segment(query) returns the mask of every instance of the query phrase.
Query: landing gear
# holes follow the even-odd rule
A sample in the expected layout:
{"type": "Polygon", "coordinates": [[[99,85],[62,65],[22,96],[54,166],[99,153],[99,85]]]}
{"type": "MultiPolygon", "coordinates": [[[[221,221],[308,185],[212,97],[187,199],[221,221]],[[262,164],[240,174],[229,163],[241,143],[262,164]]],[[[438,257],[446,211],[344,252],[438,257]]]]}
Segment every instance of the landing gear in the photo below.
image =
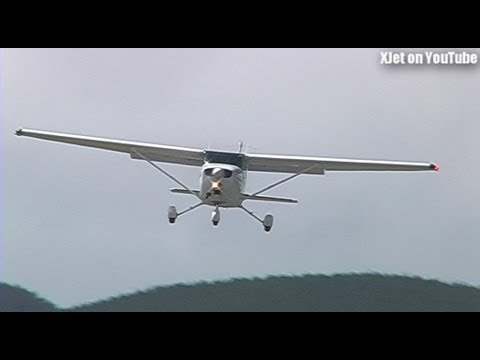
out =
{"type": "Polygon", "coordinates": [[[168,215],[169,223],[174,224],[178,215],[177,212],[176,207],[174,206],[170,206],[168,209],[168,215]]]}
{"type": "Polygon", "coordinates": [[[258,221],[263,225],[265,231],[268,232],[272,229],[274,220],[273,215],[269,214],[267,214],[263,220],[256,215],[251,211],[242,206],[239,207],[243,210],[258,221]]]}
{"type": "Polygon", "coordinates": [[[264,219],[263,222],[264,230],[267,232],[269,232],[271,229],[273,225],[273,219],[274,221],[273,215],[269,214],[267,214],[264,219]]]}
{"type": "Polygon", "coordinates": [[[212,222],[213,225],[216,226],[219,224],[220,218],[220,211],[218,206],[216,206],[215,210],[213,210],[211,218],[212,222]]]}
{"type": "Polygon", "coordinates": [[[200,206],[204,205],[203,201],[193,206],[191,206],[185,210],[181,211],[182,212],[177,212],[177,210],[175,206],[170,206],[168,209],[168,215],[169,223],[174,224],[177,218],[178,217],[195,209],[200,206]]]}
{"type": "MultiPolygon", "coordinates": [[[[182,187],[184,189],[172,189],[172,192],[189,193],[197,198],[200,202],[193,206],[191,206],[185,210],[178,212],[175,206],[168,207],[168,215],[169,223],[174,224],[178,217],[195,209],[203,205],[209,205],[216,204],[215,209],[212,213],[211,219],[213,226],[218,226],[220,219],[219,205],[226,206],[227,204],[221,202],[211,201],[206,202],[211,196],[223,194],[220,189],[221,185],[218,180],[214,183],[211,191],[207,192],[205,198],[200,196],[200,192],[191,189],[185,185],[179,180],[157,165],[150,159],[134,148],[131,148],[131,157],[134,159],[142,159],[146,161],[153,167],[182,187]]],[[[291,199],[286,199],[270,197],[258,196],[262,193],[303,174],[320,166],[316,164],[272,184],[250,195],[241,194],[242,200],[263,200],[270,201],[297,202],[291,199]]],[[[240,208],[254,218],[263,225],[265,231],[270,232],[273,225],[273,215],[267,214],[263,220],[240,204],[235,206],[240,208]]],[[[314,173],[323,174],[322,168],[314,173]]],[[[22,135],[21,130],[17,130],[16,135],[22,135]]],[[[223,177],[230,177],[231,175],[223,177]]]]}
{"type": "MultiPolygon", "coordinates": [[[[242,206],[239,207],[262,224],[264,228],[265,232],[270,232],[273,226],[274,220],[273,215],[269,214],[265,215],[263,220],[249,210],[242,206]]],[[[168,209],[168,218],[170,224],[175,224],[177,217],[195,209],[200,206],[204,205],[205,203],[201,202],[191,207],[178,213],[175,206],[170,206],[168,209]]],[[[220,219],[220,210],[219,205],[216,205],[214,210],[213,210],[211,215],[211,219],[213,226],[218,226],[220,219]]]]}

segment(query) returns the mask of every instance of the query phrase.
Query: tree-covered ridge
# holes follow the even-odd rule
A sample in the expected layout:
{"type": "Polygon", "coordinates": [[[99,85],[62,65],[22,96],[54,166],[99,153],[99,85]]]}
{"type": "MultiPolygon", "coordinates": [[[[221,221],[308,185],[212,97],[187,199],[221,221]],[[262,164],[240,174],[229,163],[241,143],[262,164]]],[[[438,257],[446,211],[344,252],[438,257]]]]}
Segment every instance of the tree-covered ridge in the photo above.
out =
{"type": "MultiPolygon", "coordinates": [[[[267,278],[237,279],[227,281],[187,285],[181,284],[165,287],[159,287],[62,310],[67,311],[107,311],[111,312],[136,311],[269,311],[336,311],[359,312],[370,311],[376,312],[387,311],[431,311],[442,312],[465,311],[480,311],[480,289],[470,286],[455,284],[447,284],[433,280],[427,280],[415,277],[398,276],[374,274],[343,274],[339,275],[272,276],[267,278]]],[[[37,307],[31,311],[52,311],[51,304],[25,291],[16,295],[34,297],[29,301],[17,299],[20,304],[12,304],[12,295],[7,293],[16,288],[4,284],[0,289],[0,310],[5,311],[24,311],[27,303],[37,307]],[[2,305],[4,297],[10,300],[2,305]]]]}
{"type": "Polygon", "coordinates": [[[14,286],[2,283],[0,283],[0,312],[49,312],[57,310],[56,306],[47,300],[41,298],[36,294],[18,286],[14,286]]]}

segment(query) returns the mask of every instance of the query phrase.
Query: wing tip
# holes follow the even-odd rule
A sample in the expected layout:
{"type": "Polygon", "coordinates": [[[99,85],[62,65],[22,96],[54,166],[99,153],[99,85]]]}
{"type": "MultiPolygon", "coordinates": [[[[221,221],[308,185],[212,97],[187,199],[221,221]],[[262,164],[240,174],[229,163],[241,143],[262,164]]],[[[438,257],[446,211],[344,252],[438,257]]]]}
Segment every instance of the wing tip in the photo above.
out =
{"type": "Polygon", "coordinates": [[[431,169],[437,172],[438,172],[440,171],[440,167],[438,165],[431,163],[430,166],[431,169]]]}

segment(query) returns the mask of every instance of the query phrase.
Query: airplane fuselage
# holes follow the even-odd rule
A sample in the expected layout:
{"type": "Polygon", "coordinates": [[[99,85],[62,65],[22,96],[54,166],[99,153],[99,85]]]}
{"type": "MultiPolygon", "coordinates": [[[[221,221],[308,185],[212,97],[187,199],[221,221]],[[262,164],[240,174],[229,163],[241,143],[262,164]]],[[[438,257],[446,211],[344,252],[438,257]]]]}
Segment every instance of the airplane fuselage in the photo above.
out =
{"type": "Polygon", "coordinates": [[[240,207],[244,199],[243,192],[245,188],[246,176],[247,171],[246,166],[245,155],[240,153],[233,153],[205,150],[203,156],[204,164],[201,169],[200,186],[199,196],[203,200],[205,204],[217,207],[240,207]]]}

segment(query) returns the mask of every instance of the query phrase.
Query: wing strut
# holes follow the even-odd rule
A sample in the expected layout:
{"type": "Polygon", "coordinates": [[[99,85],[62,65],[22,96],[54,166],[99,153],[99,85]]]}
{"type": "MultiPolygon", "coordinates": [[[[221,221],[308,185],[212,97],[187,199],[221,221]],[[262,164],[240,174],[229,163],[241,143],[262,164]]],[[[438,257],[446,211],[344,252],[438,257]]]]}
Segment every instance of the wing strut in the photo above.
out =
{"type": "Polygon", "coordinates": [[[166,171],[161,168],[135,149],[132,149],[132,153],[133,152],[146,161],[151,165],[173,181],[182,187],[187,191],[196,197],[203,203],[203,201],[199,195],[180,181],[166,171]]]}
{"type": "Polygon", "coordinates": [[[308,172],[316,167],[318,167],[318,165],[314,165],[310,167],[295,174],[283,179],[264,188],[250,195],[251,196],[253,197],[273,188],[298,176],[308,172]]]}
{"type": "Polygon", "coordinates": [[[257,216],[251,211],[247,209],[242,205],[238,206],[248,214],[254,218],[258,221],[263,224],[263,220],[257,216]]]}
{"type": "Polygon", "coordinates": [[[205,203],[203,201],[193,206],[191,206],[185,210],[182,211],[177,214],[177,217],[193,210],[199,207],[200,206],[205,205],[205,203]]]}

